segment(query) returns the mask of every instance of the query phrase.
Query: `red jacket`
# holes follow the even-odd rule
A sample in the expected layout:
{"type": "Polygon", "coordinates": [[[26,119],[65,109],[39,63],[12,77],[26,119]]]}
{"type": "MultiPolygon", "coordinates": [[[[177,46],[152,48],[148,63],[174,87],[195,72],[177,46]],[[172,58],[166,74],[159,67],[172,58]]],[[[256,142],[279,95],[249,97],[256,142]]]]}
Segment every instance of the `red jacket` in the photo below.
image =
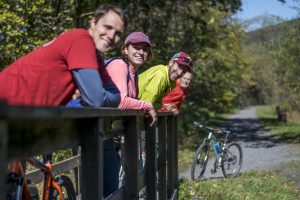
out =
{"type": "Polygon", "coordinates": [[[162,100],[162,108],[157,111],[166,111],[171,109],[167,109],[166,105],[168,104],[172,106],[172,108],[171,110],[175,108],[176,109],[178,110],[180,106],[185,99],[187,94],[187,90],[181,88],[180,85],[179,81],[176,82],[176,87],[175,87],[169,92],[166,95],[162,100]]]}

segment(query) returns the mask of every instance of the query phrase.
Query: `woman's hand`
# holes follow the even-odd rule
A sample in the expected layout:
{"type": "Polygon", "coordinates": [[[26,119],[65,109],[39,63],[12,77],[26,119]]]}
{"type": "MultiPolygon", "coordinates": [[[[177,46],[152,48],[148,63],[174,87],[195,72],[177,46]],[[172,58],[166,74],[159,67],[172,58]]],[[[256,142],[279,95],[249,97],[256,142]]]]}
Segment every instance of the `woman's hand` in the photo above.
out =
{"type": "Polygon", "coordinates": [[[149,112],[150,117],[151,115],[152,121],[150,125],[150,127],[152,127],[156,126],[157,121],[158,119],[156,111],[153,109],[152,108],[149,112]]]}

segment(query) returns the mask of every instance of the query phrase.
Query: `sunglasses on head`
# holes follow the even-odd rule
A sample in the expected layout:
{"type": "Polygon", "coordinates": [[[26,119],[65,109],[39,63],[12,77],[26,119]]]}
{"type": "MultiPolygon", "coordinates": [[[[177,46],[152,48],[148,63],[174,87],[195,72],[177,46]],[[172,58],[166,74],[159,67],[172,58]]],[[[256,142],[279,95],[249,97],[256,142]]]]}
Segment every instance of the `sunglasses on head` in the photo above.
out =
{"type": "Polygon", "coordinates": [[[192,65],[192,62],[189,58],[185,57],[179,57],[177,58],[181,58],[182,61],[189,65],[192,65]]]}

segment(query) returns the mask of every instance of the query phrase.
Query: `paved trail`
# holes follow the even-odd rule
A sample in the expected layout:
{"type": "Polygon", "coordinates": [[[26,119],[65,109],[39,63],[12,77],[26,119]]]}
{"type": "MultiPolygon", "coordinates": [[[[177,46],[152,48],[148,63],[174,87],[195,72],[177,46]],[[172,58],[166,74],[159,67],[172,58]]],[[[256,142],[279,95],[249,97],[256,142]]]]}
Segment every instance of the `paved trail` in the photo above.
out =
{"type": "MultiPolygon", "coordinates": [[[[231,136],[230,140],[238,142],[242,146],[243,152],[243,165],[241,171],[242,172],[248,171],[254,169],[275,169],[282,164],[292,161],[300,161],[300,144],[288,144],[277,138],[268,133],[256,118],[256,107],[251,107],[241,111],[237,114],[231,116],[228,121],[224,126],[227,129],[232,131],[233,133],[231,136]]],[[[210,170],[212,167],[212,163],[209,163],[206,171],[203,178],[218,178],[222,177],[221,170],[217,173],[213,175],[211,174],[210,170]]],[[[190,178],[190,169],[185,172],[180,174],[180,177],[190,178]]]]}

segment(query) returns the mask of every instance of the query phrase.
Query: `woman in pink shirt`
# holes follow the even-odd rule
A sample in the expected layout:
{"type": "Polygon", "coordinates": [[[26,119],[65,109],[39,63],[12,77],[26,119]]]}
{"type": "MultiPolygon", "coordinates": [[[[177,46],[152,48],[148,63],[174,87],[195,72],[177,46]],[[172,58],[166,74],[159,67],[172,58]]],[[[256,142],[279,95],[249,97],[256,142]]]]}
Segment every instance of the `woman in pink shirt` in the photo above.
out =
{"type": "Polygon", "coordinates": [[[138,97],[138,82],[137,80],[139,67],[145,63],[148,59],[152,58],[151,44],[149,39],[147,35],[142,32],[133,32],[127,36],[124,44],[121,49],[122,58],[116,58],[110,61],[107,65],[106,69],[112,80],[120,91],[121,99],[120,103],[118,108],[125,109],[139,109],[149,113],[152,118],[151,126],[155,125],[157,121],[157,115],[151,103],[137,99],[138,97]]]}
{"type": "MultiPolygon", "coordinates": [[[[109,75],[116,86],[120,92],[121,100],[118,108],[123,109],[137,109],[142,110],[150,114],[152,121],[150,126],[154,126],[157,121],[157,114],[152,105],[152,104],[138,99],[138,71],[139,67],[152,57],[151,46],[152,46],[148,37],[148,36],[141,32],[133,32],[127,36],[124,44],[121,49],[122,58],[112,58],[106,62],[106,69],[109,75]]],[[[104,141],[104,197],[106,197],[118,189],[120,164],[113,140],[109,138],[109,140],[104,141]]]]}

